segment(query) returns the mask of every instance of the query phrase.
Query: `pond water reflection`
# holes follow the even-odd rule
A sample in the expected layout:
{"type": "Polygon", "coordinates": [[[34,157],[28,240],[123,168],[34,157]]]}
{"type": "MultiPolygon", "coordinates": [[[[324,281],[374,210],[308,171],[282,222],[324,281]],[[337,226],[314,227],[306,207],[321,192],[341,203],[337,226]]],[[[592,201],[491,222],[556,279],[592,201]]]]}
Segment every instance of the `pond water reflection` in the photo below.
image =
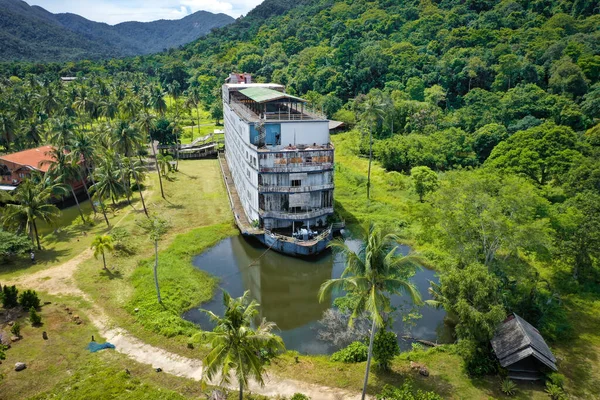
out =
{"type": "MultiPolygon", "coordinates": [[[[251,297],[259,303],[259,317],[275,322],[281,331],[277,332],[283,339],[288,349],[308,354],[329,354],[338,349],[328,343],[317,339],[317,330],[324,311],[331,307],[334,298],[322,303],[318,303],[318,292],[322,283],[328,279],[340,277],[345,265],[345,259],[343,255],[326,252],[317,257],[309,259],[292,258],[272,251],[265,252],[266,248],[257,242],[250,241],[238,235],[224,240],[195,258],[192,264],[201,269],[220,278],[219,287],[227,291],[234,297],[240,297],[245,290],[250,290],[251,297]]],[[[398,315],[393,327],[400,337],[404,334],[431,341],[442,339],[445,331],[443,321],[445,311],[423,306],[420,310],[422,317],[412,326],[406,328],[398,315]]],[[[424,299],[428,297],[427,289],[431,280],[437,281],[434,271],[424,269],[417,272],[413,279],[424,299]]],[[[204,329],[212,329],[212,325],[207,316],[196,307],[183,314],[184,319],[200,324],[204,329]]],[[[200,307],[211,311],[218,315],[223,315],[222,293],[219,289],[211,300],[200,307]]],[[[406,299],[395,295],[391,302],[396,306],[406,305],[406,299]]],[[[347,239],[347,243],[353,248],[357,248],[360,244],[358,240],[347,239]]],[[[410,343],[400,338],[399,343],[403,349],[410,348],[410,343]]],[[[408,252],[409,247],[403,247],[402,252],[408,252]]]]}

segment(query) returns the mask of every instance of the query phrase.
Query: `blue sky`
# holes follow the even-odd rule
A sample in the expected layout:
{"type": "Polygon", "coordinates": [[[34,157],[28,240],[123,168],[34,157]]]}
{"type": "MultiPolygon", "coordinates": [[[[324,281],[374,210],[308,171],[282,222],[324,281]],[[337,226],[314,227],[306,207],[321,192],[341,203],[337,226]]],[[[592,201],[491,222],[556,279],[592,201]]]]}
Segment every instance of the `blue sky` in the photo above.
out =
{"type": "Polygon", "coordinates": [[[235,18],[246,14],[263,0],[130,0],[126,1],[112,0],[25,0],[31,5],[38,5],[53,13],[61,13],[68,12],[80,15],[90,20],[112,24],[128,21],[140,21],[144,22],[162,19],[179,19],[197,11],[202,10],[218,13],[225,13],[235,18]]]}

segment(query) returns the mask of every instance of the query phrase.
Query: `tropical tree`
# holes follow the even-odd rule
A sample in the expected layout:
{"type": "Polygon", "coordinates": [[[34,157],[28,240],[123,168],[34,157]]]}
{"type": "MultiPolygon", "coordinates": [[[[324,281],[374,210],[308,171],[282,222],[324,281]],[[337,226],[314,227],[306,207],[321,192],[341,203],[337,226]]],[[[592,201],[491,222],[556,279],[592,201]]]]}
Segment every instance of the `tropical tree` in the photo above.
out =
{"type": "Polygon", "coordinates": [[[323,302],[328,299],[334,289],[345,289],[356,301],[348,324],[353,325],[355,319],[366,313],[372,321],[362,399],[365,399],[369,373],[373,350],[373,345],[376,329],[385,326],[385,314],[391,312],[390,295],[397,294],[407,294],[416,305],[421,303],[420,295],[415,286],[409,280],[420,260],[415,256],[403,256],[398,254],[398,236],[375,225],[371,224],[360,248],[355,252],[342,240],[337,240],[330,243],[330,247],[336,252],[340,252],[346,256],[346,266],[342,274],[341,278],[331,279],[323,283],[319,291],[319,301],[323,302]]]}
{"type": "Polygon", "coordinates": [[[137,121],[138,127],[143,131],[145,131],[150,142],[153,154],[155,160],[155,164],[159,179],[159,183],[161,191],[161,195],[164,200],[165,198],[164,191],[163,187],[161,174],[157,158],[156,148],[154,144],[154,140],[149,132],[151,128],[155,117],[151,113],[144,112],[139,115],[137,121]]]}
{"type": "Polygon", "coordinates": [[[68,149],[71,141],[75,134],[75,129],[77,128],[77,124],[73,120],[71,117],[63,117],[52,120],[52,124],[49,139],[52,144],[62,149],[68,149]]]}
{"type": "Polygon", "coordinates": [[[438,178],[436,173],[426,166],[421,166],[417,167],[413,167],[411,170],[411,177],[413,180],[415,190],[419,197],[420,202],[423,202],[424,196],[428,193],[435,191],[439,186],[438,178]]]}
{"type": "Polygon", "coordinates": [[[36,220],[39,220],[50,223],[57,219],[60,214],[60,210],[54,205],[49,203],[52,195],[52,188],[44,185],[42,182],[36,183],[26,178],[17,188],[12,198],[14,203],[4,205],[3,220],[3,224],[15,227],[18,233],[25,229],[35,246],[34,238],[37,243],[38,250],[41,250],[36,220]]]}
{"type": "Polygon", "coordinates": [[[74,190],[73,184],[76,180],[81,179],[81,168],[79,164],[72,154],[67,154],[63,149],[53,148],[48,153],[51,159],[48,161],[44,161],[41,163],[49,165],[48,173],[56,182],[64,185],[69,188],[78,208],[82,221],[85,225],[85,219],[78,199],[74,190]]]}
{"type": "Polygon", "coordinates": [[[107,272],[105,253],[114,251],[113,242],[113,237],[109,235],[97,235],[93,241],[91,247],[94,251],[94,258],[97,259],[99,255],[102,255],[103,267],[107,272]]]}
{"type": "Polygon", "coordinates": [[[384,115],[385,105],[375,96],[369,96],[362,106],[361,118],[368,127],[369,131],[369,164],[368,169],[367,192],[367,199],[370,199],[370,195],[371,179],[370,181],[373,147],[373,130],[376,128],[379,121],[384,115]]]}
{"type": "Polygon", "coordinates": [[[108,150],[99,161],[98,165],[94,171],[94,178],[95,182],[90,189],[98,198],[101,204],[103,198],[110,198],[114,207],[116,204],[116,199],[120,197],[124,192],[125,190],[120,178],[120,172],[115,161],[114,151],[108,150]]]}
{"type": "Polygon", "coordinates": [[[0,114],[0,131],[2,134],[2,141],[6,149],[10,151],[11,143],[13,142],[15,133],[16,125],[11,115],[7,114],[0,114]]]}
{"type": "MultiPolygon", "coordinates": [[[[88,177],[92,180],[92,184],[96,183],[91,172],[90,165],[96,153],[96,149],[95,144],[90,135],[80,131],[75,133],[71,146],[72,153],[76,160],[78,158],[83,162],[83,167],[88,177]]],[[[94,212],[95,213],[97,212],[95,206],[90,197],[90,193],[86,181],[82,176],[82,181],[94,212]]],[[[106,218],[103,205],[101,203],[101,207],[106,218]]]]}
{"type": "Polygon", "coordinates": [[[173,161],[173,157],[169,155],[159,154],[158,153],[156,161],[159,169],[159,170],[163,176],[167,176],[170,171],[172,170],[171,163],[173,161]]]}
{"type": "Polygon", "coordinates": [[[158,302],[162,303],[158,279],[157,268],[158,270],[158,243],[163,236],[168,231],[169,225],[167,221],[156,216],[153,216],[139,223],[143,230],[147,233],[149,238],[154,244],[155,253],[154,272],[154,278],[157,294],[158,302]]]}
{"type": "Polygon", "coordinates": [[[249,379],[253,379],[262,386],[264,382],[262,377],[265,372],[265,363],[260,355],[263,350],[272,355],[285,350],[285,345],[280,337],[271,332],[277,325],[264,319],[256,330],[251,327],[253,320],[257,316],[259,304],[255,301],[250,301],[250,295],[248,290],[240,298],[233,298],[224,290],[223,295],[223,302],[226,308],[223,317],[219,317],[210,311],[204,310],[216,325],[212,332],[203,333],[213,349],[204,359],[203,381],[212,381],[215,377],[220,376],[220,385],[229,384],[233,374],[237,380],[239,387],[239,399],[243,400],[243,392],[248,386],[249,379]]]}

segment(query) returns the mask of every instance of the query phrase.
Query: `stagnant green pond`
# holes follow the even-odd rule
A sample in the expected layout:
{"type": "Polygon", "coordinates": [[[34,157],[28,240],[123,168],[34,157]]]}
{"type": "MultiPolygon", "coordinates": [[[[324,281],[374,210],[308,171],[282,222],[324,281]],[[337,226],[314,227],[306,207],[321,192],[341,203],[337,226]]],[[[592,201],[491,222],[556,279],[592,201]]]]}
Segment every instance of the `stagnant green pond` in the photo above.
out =
{"type": "MultiPolygon", "coordinates": [[[[340,277],[345,265],[345,259],[343,255],[326,252],[318,257],[309,259],[301,259],[290,257],[271,251],[265,252],[266,248],[257,242],[247,240],[240,235],[226,239],[194,258],[193,265],[219,278],[219,287],[227,291],[234,297],[241,296],[245,290],[250,290],[252,298],[260,304],[260,317],[275,322],[280,330],[277,332],[283,339],[288,350],[296,350],[303,354],[330,354],[338,349],[333,344],[317,339],[317,333],[321,326],[318,321],[322,318],[324,311],[331,307],[333,298],[320,304],[318,300],[318,292],[322,283],[328,279],[340,277]]],[[[433,341],[448,341],[448,331],[443,322],[445,312],[424,306],[419,309],[422,317],[410,324],[404,324],[400,316],[396,315],[393,328],[398,335],[401,348],[407,350],[412,342],[402,339],[403,335],[433,341]]],[[[223,315],[224,309],[221,290],[217,290],[212,300],[188,311],[182,316],[187,320],[197,323],[205,329],[213,329],[207,315],[198,308],[210,310],[218,315],[223,315]]],[[[422,268],[412,279],[425,299],[430,298],[427,291],[430,280],[437,281],[434,271],[422,268]]],[[[406,298],[395,296],[391,299],[395,306],[411,307],[406,298]]],[[[347,242],[351,247],[358,248],[360,241],[347,238],[347,242]]],[[[401,251],[406,254],[410,249],[404,246],[401,251]]]]}

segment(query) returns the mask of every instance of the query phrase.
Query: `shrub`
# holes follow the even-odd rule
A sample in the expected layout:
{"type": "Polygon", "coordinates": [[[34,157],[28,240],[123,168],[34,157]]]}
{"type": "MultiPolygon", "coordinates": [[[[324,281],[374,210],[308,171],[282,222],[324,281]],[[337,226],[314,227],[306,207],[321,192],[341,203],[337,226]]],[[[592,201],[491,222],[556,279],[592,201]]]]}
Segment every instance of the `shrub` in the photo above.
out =
{"type": "Polygon", "coordinates": [[[337,362],[353,363],[366,361],[368,354],[368,346],[361,342],[353,342],[347,347],[336,352],[331,356],[331,360],[337,362]]]}
{"type": "Polygon", "coordinates": [[[425,349],[423,345],[422,344],[417,342],[413,342],[412,344],[411,342],[411,349],[413,352],[417,352],[422,351],[425,349]]]}
{"type": "Polygon", "coordinates": [[[310,400],[310,397],[301,393],[294,393],[294,395],[289,399],[292,400],[310,400]]]}
{"type": "Polygon", "coordinates": [[[492,351],[491,346],[487,343],[479,343],[472,340],[460,340],[457,347],[458,353],[464,360],[466,372],[472,376],[480,376],[497,373],[498,369],[498,362],[492,351]]]}
{"type": "Polygon", "coordinates": [[[25,309],[35,308],[39,308],[40,304],[40,300],[37,294],[34,290],[26,290],[20,294],[19,297],[19,304],[25,309]]]}
{"type": "Polygon", "coordinates": [[[389,385],[385,385],[381,393],[379,393],[376,397],[377,400],[442,400],[442,397],[434,392],[430,391],[425,392],[420,390],[416,392],[413,391],[412,385],[410,382],[406,382],[399,388],[389,385]]]}
{"type": "Polygon", "coordinates": [[[501,384],[501,390],[504,394],[508,396],[513,396],[516,392],[517,385],[511,380],[509,379],[504,379],[501,384]]]}
{"type": "Polygon", "coordinates": [[[16,336],[19,337],[20,337],[20,326],[19,322],[15,322],[13,326],[11,328],[11,333],[16,336]]]}
{"type": "Polygon", "coordinates": [[[558,387],[562,388],[564,387],[565,377],[564,375],[556,372],[553,372],[547,375],[547,381],[554,385],[558,386],[558,387]]]}
{"type": "Polygon", "coordinates": [[[118,256],[122,256],[131,255],[135,254],[135,247],[132,245],[130,232],[126,229],[122,227],[117,227],[112,229],[111,234],[113,241],[113,247],[118,256]]]}
{"type": "Polygon", "coordinates": [[[37,326],[41,324],[41,316],[37,313],[35,308],[33,307],[32,306],[29,310],[29,317],[30,321],[33,326],[37,326]]]}
{"type": "Polygon", "coordinates": [[[375,334],[373,346],[373,355],[377,367],[383,370],[389,370],[392,359],[396,356],[400,354],[400,349],[397,340],[398,340],[397,335],[393,332],[382,329],[375,334]]]}
{"type": "Polygon", "coordinates": [[[9,286],[5,285],[2,289],[2,299],[3,307],[9,309],[7,308],[12,308],[18,306],[18,290],[15,285],[9,286]]]}
{"type": "Polygon", "coordinates": [[[567,398],[566,394],[563,389],[559,386],[549,382],[547,382],[546,385],[546,391],[552,400],[566,400],[567,398]]]}

